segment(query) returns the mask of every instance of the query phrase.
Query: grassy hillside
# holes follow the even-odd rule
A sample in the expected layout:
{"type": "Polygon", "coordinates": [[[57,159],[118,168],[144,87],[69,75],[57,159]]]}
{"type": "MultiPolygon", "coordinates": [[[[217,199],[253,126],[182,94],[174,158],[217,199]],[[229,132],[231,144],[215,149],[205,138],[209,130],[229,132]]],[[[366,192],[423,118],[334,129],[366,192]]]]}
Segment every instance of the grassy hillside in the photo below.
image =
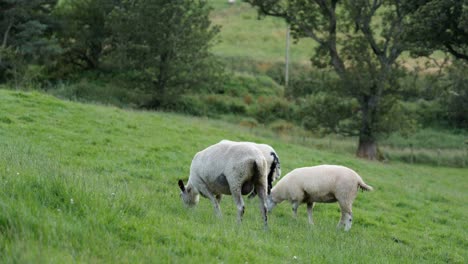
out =
{"type": "Polygon", "coordinates": [[[43,94],[0,90],[0,263],[7,263],[198,263],[466,263],[468,243],[467,169],[375,163],[356,159],[348,154],[339,154],[288,143],[272,138],[257,137],[231,124],[164,113],[128,111],[111,107],[65,102],[43,94]],[[187,179],[191,159],[197,151],[224,138],[235,140],[251,140],[272,144],[280,155],[284,174],[294,168],[324,163],[342,164],[354,168],[375,191],[370,193],[359,193],[354,205],[354,225],[349,233],[334,230],[339,218],[338,204],[318,204],[315,209],[315,226],[308,226],[305,207],[300,207],[299,219],[293,219],[290,204],[280,204],[269,217],[269,231],[264,231],[256,200],[246,200],[246,212],[243,224],[237,226],[235,208],[229,195],[221,203],[223,219],[214,218],[212,206],[207,199],[202,198],[198,207],[191,211],[183,207],[178,195],[177,178],[187,179]]]}
{"type": "MultiPolygon", "coordinates": [[[[213,48],[213,52],[218,55],[224,57],[240,57],[252,59],[257,61],[276,62],[282,62],[285,60],[286,38],[286,23],[279,18],[266,17],[259,20],[256,10],[248,4],[238,0],[234,5],[228,4],[226,0],[209,0],[214,9],[211,16],[212,22],[214,24],[222,26],[218,41],[219,41],[213,48]]],[[[314,51],[315,43],[310,40],[302,40],[298,43],[294,43],[291,37],[290,44],[290,54],[292,62],[308,64],[310,58],[314,51]]]]}

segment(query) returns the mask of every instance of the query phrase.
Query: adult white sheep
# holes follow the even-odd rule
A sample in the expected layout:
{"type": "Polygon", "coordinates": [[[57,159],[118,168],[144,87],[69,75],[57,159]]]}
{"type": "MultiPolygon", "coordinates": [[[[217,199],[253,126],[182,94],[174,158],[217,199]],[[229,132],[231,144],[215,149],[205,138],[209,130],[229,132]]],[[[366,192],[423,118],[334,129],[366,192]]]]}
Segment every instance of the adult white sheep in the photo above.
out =
{"type": "Polygon", "coordinates": [[[357,195],[358,188],[369,191],[374,189],[370,186],[365,184],[361,177],[353,170],[343,166],[333,165],[319,165],[319,166],[299,168],[292,171],[283,177],[273,188],[267,200],[267,208],[270,213],[275,205],[285,200],[291,201],[293,207],[294,217],[297,217],[297,208],[302,203],[306,203],[307,207],[309,223],[313,225],[312,210],[315,202],[322,203],[330,203],[338,201],[341,209],[341,218],[338,224],[338,228],[344,226],[345,231],[350,230],[352,223],[352,204],[357,195]]]}
{"type": "MultiPolygon", "coordinates": [[[[264,156],[267,162],[268,171],[267,178],[268,187],[267,190],[267,194],[270,194],[273,182],[281,177],[281,169],[279,157],[275,150],[270,145],[251,142],[239,142],[227,140],[223,140],[219,143],[231,143],[229,144],[245,143],[252,144],[260,150],[264,156]]],[[[248,198],[253,198],[256,194],[254,190],[248,198]]]]}
{"type": "Polygon", "coordinates": [[[260,208],[264,221],[265,226],[267,226],[266,201],[267,181],[267,168],[266,161],[259,149],[248,143],[240,143],[220,142],[197,153],[192,161],[188,182],[185,187],[182,179],[178,181],[183,202],[188,206],[195,206],[199,201],[199,195],[209,198],[213,204],[216,214],[221,215],[219,203],[223,194],[232,195],[237,206],[238,214],[238,221],[241,222],[244,211],[244,202],[241,195],[250,194],[254,189],[258,194],[260,202],[260,208]]]}

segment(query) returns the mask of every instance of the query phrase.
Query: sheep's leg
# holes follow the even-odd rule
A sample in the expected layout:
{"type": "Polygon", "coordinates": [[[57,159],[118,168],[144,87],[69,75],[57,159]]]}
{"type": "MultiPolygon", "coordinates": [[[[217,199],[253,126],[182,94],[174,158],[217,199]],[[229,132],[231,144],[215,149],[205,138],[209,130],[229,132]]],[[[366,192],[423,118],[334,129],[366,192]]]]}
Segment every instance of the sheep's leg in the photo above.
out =
{"type": "Polygon", "coordinates": [[[349,231],[351,229],[352,223],[352,204],[351,204],[347,202],[343,202],[339,201],[340,206],[341,210],[341,218],[339,223],[337,227],[339,228],[343,226],[345,231],[349,231]]]}
{"type": "Polygon", "coordinates": [[[312,203],[307,203],[307,207],[308,217],[309,224],[314,224],[312,214],[313,209],[314,205],[313,201],[312,203]]]}
{"type": "Polygon", "coordinates": [[[259,198],[259,206],[264,222],[265,229],[268,225],[267,224],[267,208],[266,203],[267,197],[266,190],[265,186],[261,184],[257,184],[255,188],[255,192],[256,191],[259,198]]]}
{"type": "Polygon", "coordinates": [[[231,190],[231,193],[236,204],[238,213],[238,223],[241,223],[245,209],[244,202],[241,194],[240,189],[236,191],[231,190]]]}
{"type": "Polygon", "coordinates": [[[293,214],[294,218],[297,218],[297,210],[299,206],[300,203],[298,201],[294,201],[292,202],[292,206],[293,214]]]}
{"type": "Polygon", "coordinates": [[[221,212],[219,203],[221,199],[221,195],[214,195],[209,191],[205,188],[201,187],[200,190],[200,192],[208,198],[212,202],[215,212],[215,213],[218,217],[222,217],[222,213],[221,212]]]}

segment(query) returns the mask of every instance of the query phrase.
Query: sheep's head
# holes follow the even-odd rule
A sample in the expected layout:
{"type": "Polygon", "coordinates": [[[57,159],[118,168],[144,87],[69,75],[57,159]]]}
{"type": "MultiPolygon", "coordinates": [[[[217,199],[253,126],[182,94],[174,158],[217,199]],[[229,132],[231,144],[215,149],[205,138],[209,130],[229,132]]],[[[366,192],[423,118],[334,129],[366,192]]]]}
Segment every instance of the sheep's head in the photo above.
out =
{"type": "Polygon", "coordinates": [[[179,180],[178,183],[179,187],[181,190],[180,196],[186,206],[191,207],[195,206],[199,201],[199,194],[194,192],[192,186],[189,186],[185,187],[182,180],[179,180]]]}

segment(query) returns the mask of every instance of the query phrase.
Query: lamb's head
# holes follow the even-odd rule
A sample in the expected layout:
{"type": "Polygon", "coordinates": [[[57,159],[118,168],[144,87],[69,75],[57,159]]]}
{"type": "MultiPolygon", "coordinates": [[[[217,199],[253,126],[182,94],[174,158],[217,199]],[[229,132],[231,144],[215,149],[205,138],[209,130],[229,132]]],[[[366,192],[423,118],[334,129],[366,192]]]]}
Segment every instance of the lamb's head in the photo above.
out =
{"type": "Polygon", "coordinates": [[[184,181],[180,180],[178,182],[179,187],[181,190],[180,196],[182,199],[185,205],[189,207],[192,207],[198,204],[199,200],[199,194],[194,191],[192,187],[193,186],[184,186],[183,182],[184,181]]]}
{"type": "Polygon", "coordinates": [[[273,211],[272,210],[276,205],[276,204],[273,200],[271,195],[268,195],[266,201],[266,205],[268,213],[269,212],[273,211]]]}

